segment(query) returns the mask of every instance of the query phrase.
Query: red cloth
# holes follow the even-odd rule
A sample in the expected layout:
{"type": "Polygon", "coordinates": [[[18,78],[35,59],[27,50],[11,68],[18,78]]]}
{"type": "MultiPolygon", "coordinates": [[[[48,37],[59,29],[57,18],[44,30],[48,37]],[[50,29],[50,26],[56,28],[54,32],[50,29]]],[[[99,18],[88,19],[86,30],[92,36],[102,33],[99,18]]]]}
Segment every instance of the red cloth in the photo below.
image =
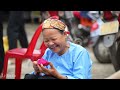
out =
{"type": "Polygon", "coordinates": [[[81,17],[80,16],[80,12],[78,11],[73,11],[73,15],[77,18],[80,19],[81,17]]]}
{"type": "Polygon", "coordinates": [[[96,31],[94,30],[98,29],[98,23],[96,21],[92,26],[91,28],[91,32],[96,31]]]}
{"type": "Polygon", "coordinates": [[[113,19],[113,15],[112,15],[111,11],[105,11],[103,12],[104,14],[104,18],[107,20],[112,20],[113,19]]]}
{"type": "Polygon", "coordinates": [[[58,11],[48,11],[51,17],[52,16],[58,16],[58,11]]]}

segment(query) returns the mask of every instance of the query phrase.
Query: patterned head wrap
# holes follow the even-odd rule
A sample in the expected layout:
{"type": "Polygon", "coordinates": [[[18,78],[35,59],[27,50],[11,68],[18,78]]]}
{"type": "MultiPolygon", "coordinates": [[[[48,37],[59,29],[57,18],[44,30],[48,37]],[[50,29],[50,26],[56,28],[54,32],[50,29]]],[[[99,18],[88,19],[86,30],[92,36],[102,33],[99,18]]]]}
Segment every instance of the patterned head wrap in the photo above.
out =
{"type": "Polygon", "coordinates": [[[50,18],[46,19],[43,23],[42,29],[52,29],[65,30],[66,25],[61,21],[57,19],[53,18],[50,18]]]}

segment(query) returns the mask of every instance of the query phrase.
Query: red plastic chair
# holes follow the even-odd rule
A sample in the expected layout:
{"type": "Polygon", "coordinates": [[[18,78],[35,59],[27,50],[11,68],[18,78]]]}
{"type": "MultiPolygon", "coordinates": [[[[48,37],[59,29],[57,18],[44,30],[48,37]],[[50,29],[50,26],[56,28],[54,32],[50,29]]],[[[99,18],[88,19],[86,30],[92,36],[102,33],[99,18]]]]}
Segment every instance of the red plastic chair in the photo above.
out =
{"type": "Polygon", "coordinates": [[[2,79],[6,79],[7,73],[8,62],[9,58],[15,58],[15,79],[20,79],[21,75],[21,71],[22,61],[23,59],[27,60],[31,59],[31,61],[33,61],[37,60],[37,59],[42,57],[46,49],[46,46],[45,46],[43,41],[39,50],[35,50],[35,46],[39,36],[41,34],[42,30],[42,23],[37,29],[33,36],[31,41],[28,47],[29,48],[17,48],[9,50],[6,52],[4,61],[3,74],[2,79]],[[26,58],[28,59],[25,59],[26,58]]]}

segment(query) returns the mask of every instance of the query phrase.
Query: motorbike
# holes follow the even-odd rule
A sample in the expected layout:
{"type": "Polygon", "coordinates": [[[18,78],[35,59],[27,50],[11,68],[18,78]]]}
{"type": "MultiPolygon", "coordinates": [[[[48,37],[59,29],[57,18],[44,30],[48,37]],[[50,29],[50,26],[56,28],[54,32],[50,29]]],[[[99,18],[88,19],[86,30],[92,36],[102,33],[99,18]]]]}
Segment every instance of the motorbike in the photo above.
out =
{"type": "Polygon", "coordinates": [[[81,24],[79,24],[78,27],[78,31],[76,31],[76,36],[75,41],[78,41],[79,39],[79,43],[77,43],[77,44],[81,43],[79,44],[83,46],[83,47],[87,47],[89,43],[90,35],[90,27],[89,26],[85,26],[81,24]]]}
{"type": "Polygon", "coordinates": [[[82,16],[78,17],[79,15],[78,11],[77,14],[77,19],[81,20],[80,21],[78,25],[78,30],[74,33],[76,33],[76,37],[75,42],[78,44],[82,45],[84,47],[89,46],[93,48],[93,52],[95,56],[100,63],[109,63],[111,62],[110,57],[110,53],[109,48],[105,47],[103,43],[102,38],[105,36],[101,36],[99,35],[100,29],[100,27],[103,22],[98,14],[98,12],[93,11],[91,12],[92,11],[85,13],[88,14],[89,14],[92,19],[92,20],[96,21],[96,23],[91,21],[89,18],[85,18],[88,17],[88,15],[86,15],[86,17],[82,16]]]}
{"type": "Polygon", "coordinates": [[[90,45],[93,49],[94,54],[97,59],[100,63],[110,63],[111,62],[110,58],[110,54],[109,47],[106,47],[104,43],[105,40],[103,39],[107,36],[104,34],[105,35],[100,35],[101,27],[102,23],[103,25],[104,23],[101,18],[98,18],[94,24],[92,26],[90,33],[91,40],[89,41],[91,42],[90,45]]]}
{"type": "MultiPolygon", "coordinates": [[[[115,38],[113,44],[110,48],[111,56],[111,61],[115,69],[115,71],[116,71],[120,70],[120,26],[118,26],[118,31],[115,35],[115,38]]],[[[120,25],[120,11],[115,12],[117,11],[113,11],[116,13],[113,13],[117,15],[117,19],[119,22],[120,25]]]]}
{"type": "Polygon", "coordinates": [[[80,38],[82,36],[84,36],[84,37],[82,40],[76,39],[80,42],[81,41],[83,47],[85,45],[83,44],[86,36],[88,36],[87,38],[87,42],[88,46],[90,46],[93,48],[93,52],[95,56],[100,63],[112,63],[115,70],[116,71],[118,71],[120,68],[120,34],[118,18],[119,17],[108,15],[108,12],[105,11],[107,18],[102,17],[101,19],[101,16],[96,14],[97,17],[95,18],[94,16],[95,14],[94,12],[94,15],[91,14],[90,16],[96,19],[94,19],[95,21],[92,25],[92,27],[88,29],[88,28],[83,25],[78,24],[78,29],[79,29],[77,33],[77,37],[80,38]],[[87,31],[91,32],[86,34],[88,35],[85,36],[84,35],[83,32],[87,33],[86,32],[87,31]],[[110,19],[107,19],[108,18],[110,19]]]}
{"type": "Polygon", "coordinates": [[[99,28],[95,30],[93,28],[93,31],[91,31],[91,35],[92,39],[90,39],[94,42],[92,46],[93,46],[93,51],[95,55],[99,62],[104,63],[110,63],[110,61],[113,65],[116,72],[117,71],[120,69],[120,64],[118,63],[119,59],[116,55],[120,52],[120,50],[118,50],[118,46],[117,35],[119,32],[119,24],[118,20],[114,19],[113,21],[102,21],[101,19],[101,23],[99,22],[98,21],[99,28]]]}
{"type": "Polygon", "coordinates": [[[92,24],[91,19],[88,18],[86,14],[86,16],[83,16],[87,13],[85,12],[84,14],[84,11],[82,15],[82,12],[76,12],[78,11],[74,12],[74,15],[76,19],[77,23],[76,22],[77,26],[77,27],[74,31],[74,41],[78,44],[82,45],[83,47],[87,47],[88,43],[89,43],[90,33],[90,29],[92,24]]]}

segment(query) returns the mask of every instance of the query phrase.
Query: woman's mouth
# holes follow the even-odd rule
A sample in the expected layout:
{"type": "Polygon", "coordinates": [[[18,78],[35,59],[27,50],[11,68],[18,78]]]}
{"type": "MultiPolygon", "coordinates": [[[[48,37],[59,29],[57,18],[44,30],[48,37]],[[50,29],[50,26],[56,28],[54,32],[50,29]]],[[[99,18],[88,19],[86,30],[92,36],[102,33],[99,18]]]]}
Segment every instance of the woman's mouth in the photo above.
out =
{"type": "Polygon", "coordinates": [[[59,46],[57,45],[53,45],[55,46],[48,47],[53,50],[57,47],[59,46]]]}

